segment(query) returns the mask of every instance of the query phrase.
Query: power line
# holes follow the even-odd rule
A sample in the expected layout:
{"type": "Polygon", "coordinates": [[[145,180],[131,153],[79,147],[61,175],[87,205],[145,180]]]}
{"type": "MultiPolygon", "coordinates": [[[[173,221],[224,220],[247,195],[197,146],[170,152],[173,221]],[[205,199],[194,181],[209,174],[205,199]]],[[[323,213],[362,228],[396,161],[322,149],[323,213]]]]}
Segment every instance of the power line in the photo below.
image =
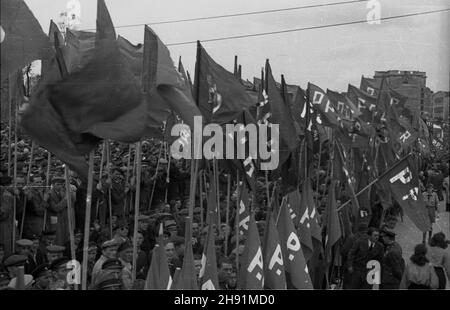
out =
{"type": "MultiPolygon", "coordinates": [[[[236,17],[243,16],[264,14],[271,13],[297,10],[315,8],[340,5],[344,4],[348,4],[364,2],[368,2],[370,0],[353,0],[349,1],[334,3],[330,3],[314,5],[302,6],[286,8],[258,11],[231,14],[202,17],[164,21],[152,22],[144,24],[134,24],[124,25],[113,27],[116,28],[127,28],[143,26],[148,25],[154,25],[169,24],[187,22],[207,20],[226,18],[236,17]]],[[[95,30],[97,29],[86,29],[83,31],[88,31],[95,30]]]]}
{"type": "MultiPolygon", "coordinates": [[[[227,40],[245,38],[262,36],[279,34],[283,33],[296,32],[308,30],[320,29],[341,26],[350,25],[354,24],[367,23],[367,20],[360,20],[356,21],[344,22],[340,23],[323,25],[308,27],[299,28],[268,32],[231,36],[201,40],[201,42],[210,42],[227,40]]],[[[379,21],[386,20],[390,20],[408,17],[438,13],[448,11],[450,11],[450,7],[448,9],[420,12],[408,14],[386,17],[380,18],[379,21]]],[[[167,46],[172,46],[192,44],[197,43],[197,41],[187,41],[183,42],[171,43],[165,45],[167,46]]]]}

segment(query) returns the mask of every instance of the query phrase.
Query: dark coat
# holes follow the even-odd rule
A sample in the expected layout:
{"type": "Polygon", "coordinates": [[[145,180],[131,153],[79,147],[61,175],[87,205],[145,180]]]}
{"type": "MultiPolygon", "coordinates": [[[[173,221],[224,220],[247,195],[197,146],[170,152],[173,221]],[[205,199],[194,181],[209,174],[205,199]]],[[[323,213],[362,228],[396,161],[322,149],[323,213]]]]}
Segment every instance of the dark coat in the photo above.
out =
{"type": "Polygon", "coordinates": [[[382,262],[381,283],[381,289],[398,289],[401,282],[404,270],[405,264],[401,253],[401,249],[399,249],[399,245],[394,242],[394,243],[387,246],[384,255],[382,262]]]}
{"type": "Polygon", "coordinates": [[[373,248],[369,250],[368,238],[359,238],[353,245],[348,254],[348,267],[352,267],[360,271],[366,271],[367,269],[366,264],[371,260],[377,260],[381,264],[383,257],[384,251],[384,247],[380,242],[376,242],[373,248]]]}

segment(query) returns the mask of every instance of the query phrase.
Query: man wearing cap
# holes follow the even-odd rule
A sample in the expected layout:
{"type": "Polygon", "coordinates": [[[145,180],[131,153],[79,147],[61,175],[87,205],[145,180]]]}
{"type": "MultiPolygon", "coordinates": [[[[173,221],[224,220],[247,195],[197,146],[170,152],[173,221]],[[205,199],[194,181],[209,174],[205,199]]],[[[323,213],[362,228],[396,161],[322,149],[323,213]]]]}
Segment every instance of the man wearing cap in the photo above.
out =
{"type": "Polygon", "coordinates": [[[113,230],[113,235],[114,233],[113,240],[118,244],[119,244],[130,241],[128,236],[129,230],[128,223],[124,220],[119,220],[113,230]]]}
{"type": "Polygon", "coordinates": [[[122,273],[122,280],[124,288],[125,289],[132,289],[133,285],[132,276],[132,269],[133,251],[133,247],[131,243],[125,242],[119,246],[118,251],[117,250],[119,259],[123,266],[122,273]]]}
{"type": "Polygon", "coordinates": [[[52,271],[49,266],[48,264],[42,264],[32,271],[31,275],[32,275],[35,281],[32,290],[49,290],[53,277],[52,271]]]}
{"type": "Polygon", "coordinates": [[[51,282],[50,289],[53,290],[70,290],[72,289],[69,283],[68,282],[68,274],[72,269],[73,268],[69,268],[69,264],[70,260],[68,257],[60,257],[52,262],[50,265],[50,269],[52,270],[54,282],[51,282]]]}
{"type": "Polygon", "coordinates": [[[56,245],[50,245],[46,247],[46,262],[50,264],[54,263],[52,262],[62,257],[65,250],[65,248],[64,246],[56,245]]]}
{"type": "MultiPolygon", "coordinates": [[[[67,197],[66,192],[65,179],[60,177],[54,177],[52,180],[52,187],[50,191],[46,197],[48,202],[47,223],[49,223],[51,228],[56,231],[56,244],[64,244],[68,240],[69,232],[69,225],[67,197]]],[[[75,193],[71,191],[71,198],[72,204],[75,200],[75,193]]],[[[70,209],[72,220],[74,217],[73,208],[70,209]]],[[[76,225],[72,225],[73,228],[76,225]]]]}
{"type": "Polygon", "coordinates": [[[23,236],[28,237],[32,236],[34,234],[38,234],[42,232],[44,221],[44,217],[45,211],[48,207],[48,202],[43,198],[47,198],[45,194],[46,190],[43,186],[43,181],[41,176],[33,176],[31,186],[26,186],[23,190],[25,198],[27,201],[26,205],[26,209],[21,212],[25,212],[25,216],[23,232],[23,236]]]}
{"type": "Polygon", "coordinates": [[[43,231],[40,237],[39,246],[36,252],[36,261],[37,265],[40,265],[44,263],[48,263],[47,254],[47,246],[52,245],[55,243],[56,236],[56,232],[51,230],[46,230],[44,231],[43,231]]]}
{"type": "Polygon", "coordinates": [[[4,265],[8,272],[10,277],[13,278],[18,276],[19,272],[19,268],[24,268],[24,267],[27,262],[27,257],[23,255],[18,255],[15,254],[11,255],[5,260],[4,265]]]}
{"type": "Polygon", "coordinates": [[[122,280],[110,273],[105,273],[101,275],[100,275],[97,283],[93,286],[92,285],[92,290],[121,290],[123,289],[123,285],[122,280]]]}
{"type": "Polygon", "coordinates": [[[92,283],[96,283],[96,279],[101,269],[102,271],[102,266],[103,264],[106,260],[116,258],[118,245],[114,240],[109,240],[104,242],[101,246],[102,251],[102,255],[101,256],[94,265],[92,272],[92,283]]]}
{"type": "Polygon", "coordinates": [[[32,270],[34,270],[37,266],[35,261],[34,261],[31,253],[31,249],[33,245],[33,241],[26,239],[20,239],[16,241],[16,249],[15,254],[20,255],[26,256],[27,258],[27,262],[25,265],[25,272],[26,274],[30,274],[32,270]]]}
{"type": "Polygon", "coordinates": [[[17,237],[17,229],[15,225],[14,212],[13,210],[14,206],[14,195],[13,190],[10,186],[11,186],[11,178],[3,175],[1,179],[0,194],[0,243],[4,244],[5,255],[10,255],[12,252],[13,236],[13,232],[15,228],[17,237]]]}
{"type": "Polygon", "coordinates": [[[384,230],[380,232],[385,246],[385,250],[383,258],[381,264],[381,289],[398,289],[401,282],[404,270],[405,263],[402,257],[402,252],[401,248],[399,244],[395,242],[395,233],[389,230],[384,230]]]}

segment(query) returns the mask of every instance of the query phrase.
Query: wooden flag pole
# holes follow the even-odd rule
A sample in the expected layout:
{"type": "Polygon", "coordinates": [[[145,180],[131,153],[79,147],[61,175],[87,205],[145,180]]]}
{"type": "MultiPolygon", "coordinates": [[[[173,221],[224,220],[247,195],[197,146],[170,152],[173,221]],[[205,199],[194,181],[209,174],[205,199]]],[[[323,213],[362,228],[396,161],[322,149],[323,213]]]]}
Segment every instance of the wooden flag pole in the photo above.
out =
{"type": "Polygon", "coordinates": [[[163,148],[163,143],[161,143],[160,149],[158,157],[157,164],[154,176],[153,177],[153,184],[150,198],[149,203],[147,210],[148,212],[151,208],[152,202],[154,194],[156,183],[156,179],[158,172],[160,163],[160,159],[163,148]]]}
{"type": "Polygon", "coordinates": [[[220,209],[219,184],[218,181],[218,170],[216,158],[214,156],[213,161],[213,176],[214,180],[213,181],[215,185],[214,187],[216,192],[216,202],[215,202],[217,205],[217,228],[220,233],[221,218],[220,209]]]}
{"type": "Polygon", "coordinates": [[[166,183],[165,200],[166,205],[169,202],[167,201],[168,195],[168,190],[170,182],[170,172],[171,160],[171,156],[172,155],[168,154],[168,165],[167,172],[166,183]]]}
{"type": "MultiPolygon", "coordinates": [[[[127,165],[127,169],[125,179],[125,184],[128,184],[129,182],[130,174],[131,156],[131,152],[132,148],[131,144],[129,144],[128,153],[127,165]]],[[[126,214],[127,214],[127,204],[128,192],[125,196],[123,204],[123,213],[126,214]]]]}
{"type": "Polygon", "coordinates": [[[204,225],[204,219],[203,200],[203,184],[202,180],[203,178],[203,174],[201,171],[199,174],[199,188],[200,206],[200,223],[201,231],[203,231],[204,225]]]}
{"type": "Polygon", "coordinates": [[[89,240],[90,224],[91,206],[92,202],[93,180],[93,175],[94,151],[91,151],[89,155],[89,160],[88,181],[87,188],[86,205],[86,209],[84,231],[83,254],[82,269],[82,290],[87,290],[87,266],[88,258],[89,240]]]}
{"type": "MultiPolygon", "coordinates": [[[[101,160],[100,165],[99,177],[98,179],[100,183],[102,181],[103,169],[104,160],[105,152],[105,146],[106,148],[105,142],[103,142],[102,149],[101,160]]],[[[97,200],[96,205],[95,219],[97,219],[99,215],[99,200],[97,200]]],[[[104,224],[104,223],[101,218],[100,223],[104,224]]]]}
{"type": "Polygon", "coordinates": [[[114,237],[113,236],[112,217],[112,202],[111,189],[113,181],[112,181],[110,165],[111,161],[110,155],[111,157],[110,145],[109,140],[105,140],[106,150],[106,155],[107,165],[106,170],[109,178],[111,182],[110,186],[108,189],[108,196],[109,216],[109,222],[110,234],[110,238],[114,237]]]}
{"type": "Polygon", "coordinates": [[[12,117],[12,108],[13,102],[12,89],[12,85],[11,81],[13,76],[11,73],[8,77],[8,117],[9,115],[8,124],[8,167],[7,172],[8,176],[11,176],[11,166],[12,156],[11,152],[12,136],[12,122],[13,124],[12,117]]]}
{"type": "Polygon", "coordinates": [[[133,250],[132,273],[132,283],[135,283],[137,266],[136,267],[137,257],[137,243],[138,225],[139,211],[140,195],[141,173],[141,140],[136,145],[137,168],[136,181],[135,207],[134,208],[134,220],[133,243],[133,250]]]}
{"type": "MultiPolygon", "coordinates": [[[[71,189],[69,177],[69,174],[67,165],[64,165],[65,170],[64,171],[65,177],[66,193],[67,209],[68,225],[69,233],[71,260],[76,260],[75,249],[74,231],[73,222],[71,189]]],[[[77,291],[78,287],[75,283],[75,288],[77,291]]]]}
{"type": "Polygon", "coordinates": [[[317,206],[319,194],[319,188],[320,184],[319,180],[320,176],[320,166],[322,154],[322,143],[319,137],[319,156],[317,168],[316,179],[317,177],[316,184],[316,193],[315,202],[316,206],[317,206]]]}
{"type": "MultiPolygon", "coordinates": [[[[13,177],[13,181],[14,189],[17,189],[17,153],[18,155],[17,148],[17,133],[18,115],[18,111],[17,104],[15,104],[14,125],[14,158],[13,177]]],[[[13,235],[12,250],[15,251],[15,245],[17,228],[18,224],[16,219],[17,215],[17,199],[16,195],[14,195],[13,206],[13,226],[14,228],[12,233],[13,235]]],[[[13,104],[12,100],[11,102],[11,106],[13,104]]],[[[19,191],[19,195],[20,197],[20,193],[19,191]]]]}
{"type": "MultiPolygon", "coordinates": [[[[36,142],[32,141],[31,151],[28,168],[26,179],[26,185],[28,188],[30,181],[30,177],[32,168],[33,156],[34,151],[35,147],[35,143],[36,142]]],[[[20,232],[19,236],[20,240],[22,238],[24,225],[26,211],[27,197],[25,197],[23,205],[23,211],[22,215],[20,232]]]]}
{"type": "MultiPolygon", "coordinates": [[[[230,208],[231,182],[231,176],[229,173],[227,176],[227,191],[226,210],[226,226],[228,232],[229,224],[229,218],[230,208]]],[[[228,254],[228,233],[226,233],[225,238],[225,256],[229,255],[228,254]]]]}
{"type": "MultiPolygon", "coordinates": [[[[47,164],[46,179],[46,191],[50,190],[49,189],[50,181],[50,172],[51,158],[51,154],[48,150],[47,164]]],[[[45,209],[44,214],[44,219],[43,226],[42,230],[44,231],[46,227],[47,209],[45,209]]]]}

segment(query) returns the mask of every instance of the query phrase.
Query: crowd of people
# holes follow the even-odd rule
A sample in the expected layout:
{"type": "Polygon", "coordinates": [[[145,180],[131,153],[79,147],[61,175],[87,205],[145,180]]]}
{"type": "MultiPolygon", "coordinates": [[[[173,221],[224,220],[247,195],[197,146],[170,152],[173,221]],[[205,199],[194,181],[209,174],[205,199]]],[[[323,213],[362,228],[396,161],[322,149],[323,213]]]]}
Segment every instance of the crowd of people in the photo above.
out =
{"type": "MultiPolygon", "coordinates": [[[[108,148],[101,145],[95,154],[94,183],[88,252],[87,281],[89,289],[144,289],[160,225],[163,227],[164,246],[171,275],[182,266],[185,252],[185,224],[188,213],[190,180],[190,161],[170,158],[167,153],[167,145],[147,139],[142,145],[142,163],[137,238],[133,238],[136,172],[134,149],[128,145],[110,142],[108,148]],[[133,277],[133,245],[137,247],[135,273],[133,277]]],[[[8,167],[8,146],[5,137],[7,129],[2,129],[2,142],[0,233],[0,289],[16,289],[19,273],[23,270],[24,288],[35,290],[66,290],[76,287],[68,279],[73,256],[81,264],[83,257],[83,245],[87,186],[72,171],[66,176],[63,164],[52,156],[48,167],[48,153],[43,149],[33,146],[24,138],[10,148],[16,152],[8,167]],[[73,241],[69,237],[69,230],[73,230],[73,241]],[[66,177],[70,184],[66,187],[66,177]],[[72,207],[68,209],[68,199],[72,207]]],[[[396,242],[395,226],[398,220],[403,220],[403,211],[395,202],[380,218],[374,206],[371,221],[354,228],[354,232],[342,239],[340,272],[330,279],[346,289],[371,288],[366,280],[368,260],[378,260],[381,264],[381,289],[412,288],[446,288],[446,276],[450,279],[450,254],[445,234],[441,232],[424,234],[423,243],[416,246],[412,257],[404,259],[401,246],[396,242]]],[[[236,257],[244,253],[245,236],[236,237],[234,228],[237,194],[236,184],[232,184],[229,197],[227,191],[227,171],[219,169],[219,223],[215,228],[215,244],[220,289],[232,290],[237,288],[239,268],[236,264],[236,257]]],[[[422,190],[431,221],[435,222],[440,201],[446,203],[445,209],[449,212],[449,186],[448,163],[432,163],[422,167],[420,175],[422,190]]],[[[198,275],[202,266],[201,259],[207,235],[206,214],[209,179],[206,174],[200,173],[202,193],[196,195],[192,228],[194,263],[198,275]]],[[[260,235],[263,241],[267,203],[265,184],[263,178],[258,183],[252,204],[260,235]]],[[[318,179],[319,189],[314,187],[319,215],[323,213],[326,203],[326,185],[328,181],[324,166],[312,173],[314,185],[318,179]]],[[[348,198],[342,194],[338,199],[338,204],[348,198]]],[[[320,284],[314,288],[323,288],[320,284]]]]}

